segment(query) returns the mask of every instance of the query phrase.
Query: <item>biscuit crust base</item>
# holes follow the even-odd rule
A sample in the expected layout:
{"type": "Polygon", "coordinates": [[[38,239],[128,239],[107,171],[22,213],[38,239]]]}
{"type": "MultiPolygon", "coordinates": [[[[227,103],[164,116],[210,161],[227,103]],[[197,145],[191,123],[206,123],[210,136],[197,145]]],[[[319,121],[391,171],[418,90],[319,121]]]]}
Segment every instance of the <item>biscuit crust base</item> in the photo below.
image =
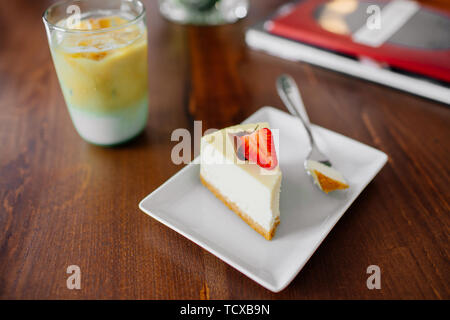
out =
{"type": "Polygon", "coordinates": [[[280,222],[279,218],[277,217],[270,231],[268,231],[263,228],[248,215],[244,212],[239,209],[236,204],[229,200],[224,196],[213,186],[208,182],[200,175],[200,179],[203,185],[206,187],[219,199],[231,210],[235,213],[243,220],[252,228],[257,232],[263,236],[267,240],[271,240],[275,233],[277,227],[280,222]]]}
{"type": "Polygon", "coordinates": [[[327,176],[316,170],[314,170],[321,188],[325,193],[328,193],[335,190],[342,189],[347,189],[349,186],[346,184],[332,179],[327,176]]]}

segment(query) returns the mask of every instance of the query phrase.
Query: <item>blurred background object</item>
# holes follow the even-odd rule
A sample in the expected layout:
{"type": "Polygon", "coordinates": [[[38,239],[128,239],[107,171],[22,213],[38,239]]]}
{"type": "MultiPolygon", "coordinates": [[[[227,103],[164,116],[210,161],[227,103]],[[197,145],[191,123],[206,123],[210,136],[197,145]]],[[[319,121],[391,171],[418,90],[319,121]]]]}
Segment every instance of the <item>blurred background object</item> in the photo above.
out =
{"type": "Polygon", "coordinates": [[[290,60],[306,62],[392,87],[444,103],[450,104],[450,27],[450,16],[447,8],[439,9],[426,3],[407,0],[304,0],[290,2],[281,6],[277,11],[246,31],[246,42],[251,47],[290,60]]]}
{"type": "Polygon", "coordinates": [[[168,19],[172,21],[185,24],[208,25],[215,25],[235,22],[239,19],[244,18],[247,14],[249,5],[247,0],[159,0],[160,8],[161,13],[168,19]]]}

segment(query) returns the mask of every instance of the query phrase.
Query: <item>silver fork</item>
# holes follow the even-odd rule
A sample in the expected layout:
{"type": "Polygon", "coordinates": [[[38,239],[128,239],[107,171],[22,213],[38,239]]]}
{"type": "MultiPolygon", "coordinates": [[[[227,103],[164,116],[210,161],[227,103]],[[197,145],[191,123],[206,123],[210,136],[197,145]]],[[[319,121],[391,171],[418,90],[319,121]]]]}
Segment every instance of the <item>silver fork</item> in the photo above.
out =
{"type": "Polygon", "coordinates": [[[307,160],[315,160],[332,168],[332,164],[326,155],[320,151],[315,142],[310,126],[310,122],[299,91],[297,86],[294,80],[291,76],[283,74],[284,75],[279,76],[276,83],[278,93],[281,99],[291,114],[299,118],[303,124],[307,132],[310,142],[310,146],[311,148],[304,162],[305,169],[308,175],[310,175],[307,165],[307,160]]]}

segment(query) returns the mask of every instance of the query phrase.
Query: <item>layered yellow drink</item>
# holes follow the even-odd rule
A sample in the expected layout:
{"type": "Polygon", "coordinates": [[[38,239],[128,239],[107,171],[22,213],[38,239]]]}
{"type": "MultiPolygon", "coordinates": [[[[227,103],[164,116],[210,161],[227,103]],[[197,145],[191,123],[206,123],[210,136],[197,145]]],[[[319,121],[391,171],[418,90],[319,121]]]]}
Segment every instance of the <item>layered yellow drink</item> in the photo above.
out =
{"type": "MultiPolygon", "coordinates": [[[[55,67],[65,100],[69,110],[74,125],[81,137],[92,143],[102,145],[112,145],[124,142],[139,134],[144,129],[147,120],[148,106],[147,35],[144,20],[140,23],[131,23],[125,18],[115,15],[107,16],[82,19],[72,26],[71,30],[63,34],[55,33],[50,45],[55,67]]],[[[56,25],[64,28],[67,24],[67,20],[62,20],[56,25]]]]}

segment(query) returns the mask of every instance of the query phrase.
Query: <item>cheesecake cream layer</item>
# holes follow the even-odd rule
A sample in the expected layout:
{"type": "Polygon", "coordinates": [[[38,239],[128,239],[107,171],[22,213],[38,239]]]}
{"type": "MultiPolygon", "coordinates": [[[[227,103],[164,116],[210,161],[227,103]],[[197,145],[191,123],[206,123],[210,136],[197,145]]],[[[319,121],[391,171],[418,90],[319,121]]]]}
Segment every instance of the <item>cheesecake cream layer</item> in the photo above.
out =
{"type": "MultiPolygon", "coordinates": [[[[246,162],[237,158],[232,141],[228,134],[246,131],[254,131],[256,124],[231,127],[211,134],[202,138],[201,149],[201,164],[200,175],[203,183],[221,200],[253,228],[267,239],[271,239],[279,220],[279,195],[282,175],[279,167],[269,170],[264,169],[255,164],[246,162]]],[[[268,127],[267,123],[259,123],[258,128],[268,127]]]]}

